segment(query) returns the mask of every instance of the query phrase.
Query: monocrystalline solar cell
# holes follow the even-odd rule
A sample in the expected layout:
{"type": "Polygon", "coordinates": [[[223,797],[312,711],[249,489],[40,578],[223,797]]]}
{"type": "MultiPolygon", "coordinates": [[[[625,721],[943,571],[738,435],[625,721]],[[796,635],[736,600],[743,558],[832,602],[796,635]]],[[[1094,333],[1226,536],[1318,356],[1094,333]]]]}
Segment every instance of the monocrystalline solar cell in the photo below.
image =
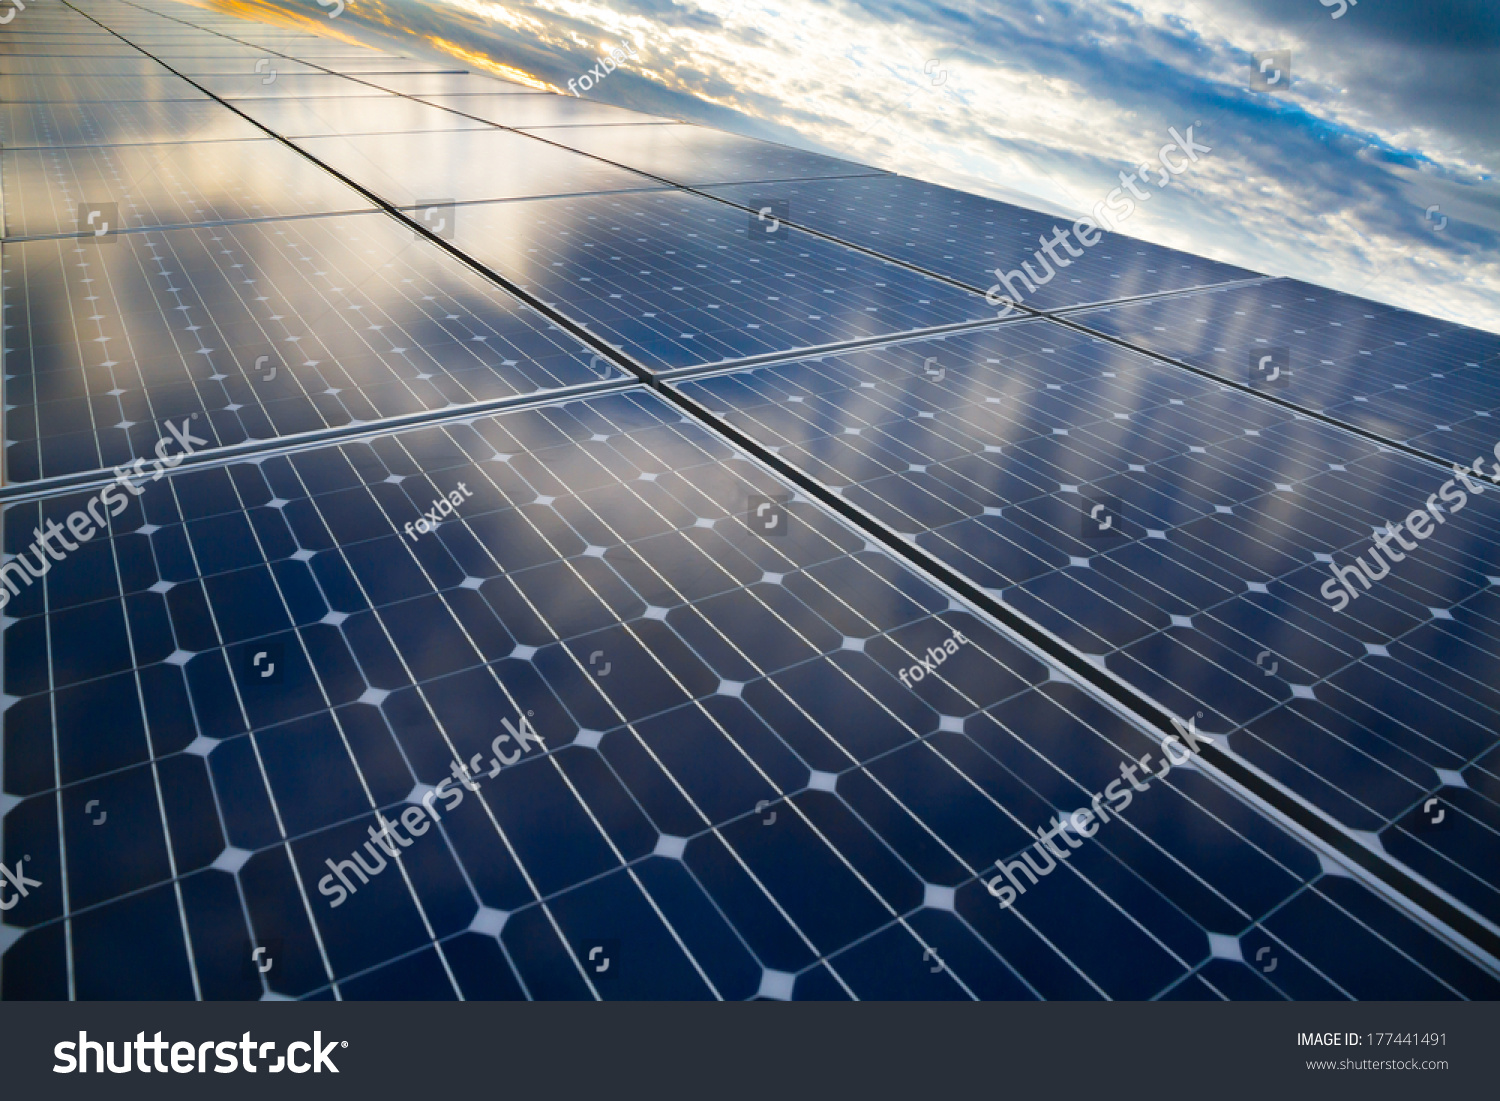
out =
{"type": "MultiPolygon", "coordinates": [[[[229,55],[174,55],[163,59],[176,71],[194,81],[205,76],[217,77],[254,75],[263,86],[269,86],[286,76],[301,75],[325,76],[330,74],[314,64],[280,56],[264,49],[252,48],[229,55]]],[[[378,95],[381,90],[370,88],[363,94],[378,95]]],[[[322,98],[333,98],[327,94],[320,94],[322,98]]]]}
{"type": "Polygon", "coordinates": [[[556,326],[384,214],[124,234],[107,245],[69,238],[6,245],[6,478],[13,482],[111,467],[150,455],[170,422],[194,417],[195,433],[213,446],[265,440],[621,377],[618,372],[556,326]]]}
{"type": "Polygon", "coordinates": [[[298,147],[394,206],[406,207],[430,204],[441,200],[465,202],[660,187],[659,183],[641,175],[537,141],[524,135],[493,129],[302,138],[295,140],[298,147]]]}
{"type": "Polygon", "coordinates": [[[171,75],[160,63],[137,53],[135,57],[48,57],[0,55],[0,75],[46,76],[89,74],[129,76],[171,75]]]}
{"type": "Polygon", "coordinates": [[[1047,310],[1254,277],[1250,271],[1116,234],[1098,233],[1082,226],[1087,249],[1073,241],[1053,243],[1050,255],[1043,247],[1061,228],[1071,235],[1074,220],[1024,208],[909,178],[882,175],[856,179],[797,181],[778,184],[774,191],[748,186],[714,187],[711,192],[745,206],[772,198],[785,204],[789,220],[899,259],[983,290],[993,288],[996,299],[1007,297],[1033,309],[1047,310]],[[1006,287],[996,281],[1014,271],[1018,273],[1006,287]]]}
{"type": "Polygon", "coordinates": [[[1500,499],[1436,461],[1490,455],[1500,337],[1115,235],[1046,248],[1066,220],[820,155],[365,48],[355,42],[176,4],[72,0],[84,8],[33,5],[0,35],[0,180],[4,186],[0,517],[0,864],[25,856],[34,889],[0,917],[0,998],[1500,998],[1500,969],[1480,928],[1500,926],[1500,499]],[[1256,796],[1182,746],[1202,735],[1256,778],[1256,796]],[[941,585],[933,575],[962,577],[1053,658],[941,585]],[[1001,324],[982,293],[999,279],[1032,312],[1001,324]],[[731,442],[749,437],[802,478],[800,491],[731,442]],[[1193,717],[1174,743],[1133,711],[1193,717]],[[611,359],[650,371],[665,391],[640,385],[611,359]],[[1323,842],[1292,823],[1322,815],[1323,842]],[[185,446],[192,461],[151,474],[185,446]]]}
{"type": "Polygon", "coordinates": [[[418,96],[461,94],[531,94],[542,90],[480,73],[463,72],[459,73],[363,73],[359,79],[396,93],[418,96]]]}
{"type": "Polygon", "coordinates": [[[624,131],[605,127],[578,127],[545,132],[547,140],[683,185],[701,185],[752,181],[773,181],[838,176],[874,176],[878,170],[836,158],[696,126],[657,125],[624,131]]]}
{"type": "Polygon", "coordinates": [[[353,189],[276,140],[189,142],[4,151],[0,156],[5,192],[5,229],[7,238],[80,233],[98,238],[96,243],[107,247],[121,232],[148,227],[366,210],[374,205],[353,189]]]}
{"type": "Polygon", "coordinates": [[[295,137],[381,133],[434,130],[468,130],[489,128],[487,123],[406,98],[369,89],[373,94],[366,97],[337,97],[290,99],[230,100],[234,107],[280,136],[295,137]]]}
{"type": "Polygon", "coordinates": [[[508,95],[425,95],[421,97],[425,102],[486,120],[497,125],[516,128],[637,123],[662,123],[668,120],[608,105],[575,98],[541,94],[520,96],[508,95]]]}
{"type": "Polygon", "coordinates": [[[169,74],[158,76],[75,74],[62,75],[14,75],[0,76],[0,100],[13,103],[26,102],[152,100],[197,100],[206,98],[203,92],[182,78],[169,74]]]}
{"type": "MultiPolygon", "coordinates": [[[[291,72],[279,75],[270,84],[264,80],[266,74],[254,72],[254,63],[262,56],[253,50],[247,52],[243,60],[233,62],[219,75],[202,74],[193,76],[193,80],[214,95],[224,99],[279,98],[300,98],[343,96],[369,96],[380,93],[380,88],[353,78],[327,73],[291,72]]],[[[269,58],[273,66],[279,58],[269,58]]]]}
{"type": "MultiPolygon", "coordinates": [[[[21,798],[5,818],[5,843],[44,884],[10,912],[5,997],[446,997],[1154,997],[1190,984],[1205,997],[1494,997],[1497,984],[1402,913],[1193,769],[1180,768],[1136,798],[1136,807],[1003,911],[979,879],[984,866],[1032,846],[1032,829],[1079,806],[1154,742],[902,566],[650,394],[636,391],[172,475],[130,502],[111,531],[54,568],[12,608],[6,631],[6,786],[21,798]],[[900,674],[959,632],[965,641],[915,693],[900,674]],[[459,493],[457,514],[414,540],[402,528],[445,494],[459,493]],[[370,838],[379,821],[398,823],[385,842],[404,854],[399,875],[370,838]],[[757,530],[756,495],[780,498],[778,530],[757,530]],[[585,965],[602,945],[617,969],[608,983],[585,965]],[[1245,964],[1265,946],[1283,961],[1278,975],[1245,964]],[[245,965],[263,945],[274,946],[271,972],[245,965]],[[110,808],[105,827],[89,825],[90,799],[110,808]]],[[[5,512],[6,546],[17,550],[42,517],[34,502],[5,512]]],[[[77,493],[47,502],[49,520],[84,502],[77,493]]]]}
{"type": "Polygon", "coordinates": [[[1282,279],[1177,298],[1131,304],[1080,314],[1073,318],[1079,324],[1179,360],[1390,441],[1403,443],[1446,461],[1472,463],[1476,455],[1489,456],[1500,436],[1500,336],[1296,281],[1282,279]]]}
{"type": "Polygon", "coordinates": [[[0,104],[0,144],[7,148],[108,145],[254,139],[265,137],[265,132],[220,104],[207,100],[191,101],[126,101],[113,103],[75,102],[0,104]]]}
{"type": "Polygon", "coordinates": [[[1027,323],[685,381],[680,389],[835,492],[1177,714],[1228,740],[1230,749],[1348,828],[1379,834],[1416,869],[1492,919],[1500,916],[1500,876],[1478,836],[1500,828],[1500,778],[1492,762],[1500,734],[1500,541],[1494,497],[1431,505],[1449,473],[1244,394],[1047,322],[1027,323]],[[1384,583],[1350,582],[1357,596],[1339,599],[1332,569],[1367,553],[1376,530],[1431,508],[1429,538],[1408,556],[1397,547],[1384,583]],[[1423,807],[1433,798],[1460,804],[1465,829],[1424,830],[1423,807]]]}
{"type": "Polygon", "coordinates": [[[754,217],[714,201],[678,191],[659,191],[458,207],[455,242],[467,254],[525,288],[651,369],[681,368],[977,320],[990,313],[982,298],[839,245],[754,217]]]}

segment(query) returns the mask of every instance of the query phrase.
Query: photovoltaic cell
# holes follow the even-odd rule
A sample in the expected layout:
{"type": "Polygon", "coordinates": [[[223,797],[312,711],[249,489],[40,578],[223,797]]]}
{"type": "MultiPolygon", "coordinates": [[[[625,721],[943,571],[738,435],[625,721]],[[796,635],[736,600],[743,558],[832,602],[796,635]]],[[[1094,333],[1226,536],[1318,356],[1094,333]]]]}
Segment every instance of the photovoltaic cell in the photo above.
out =
{"type": "Polygon", "coordinates": [[[331,168],[395,206],[404,207],[427,204],[442,199],[466,202],[658,187],[657,181],[571,152],[546,145],[524,135],[494,129],[301,138],[295,144],[331,168]]]}
{"type": "Polygon", "coordinates": [[[88,234],[99,247],[110,247],[122,232],[149,227],[367,210],[374,206],[359,193],[275,140],[191,142],[2,151],[0,157],[5,193],[5,229],[7,238],[67,234],[88,234]]]}
{"type": "Polygon", "coordinates": [[[188,101],[58,102],[50,103],[0,104],[0,144],[7,148],[111,145],[254,139],[266,137],[264,132],[229,109],[210,100],[188,101]]]}
{"type": "Polygon", "coordinates": [[[1500,511],[1488,496],[1445,514],[1429,539],[1377,587],[1340,602],[1328,594],[1333,569],[1366,552],[1376,531],[1425,507],[1446,472],[1260,400],[1050,323],[1027,323],[685,381],[683,392],[994,595],[1207,733],[1228,735],[1230,749],[1350,829],[1379,833],[1387,849],[1491,919],[1500,917],[1500,877],[1481,838],[1500,828],[1500,602],[1500,511]],[[1457,808],[1463,825],[1426,830],[1423,809],[1433,797],[1457,808]]]}
{"type": "Polygon", "coordinates": [[[686,186],[749,181],[768,181],[837,176],[865,176],[877,174],[878,170],[819,154],[695,126],[660,125],[623,131],[612,128],[579,127],[545,132],[547,140],[686,186]]]}
{"type": "Polygon", "coordinates": [[[107,246],[70,238],[5,245],[6,479],[20,481],[112,467],[151,455],[168,422],[193,417],[194,433],[214,446],[264,440],[619,377],[619,373],[550,322],[383,214],[123,234],[107,246]]]}
{"type": "Polygon", "coordinates": [[[783,227],[775,235],[763,232],[768,224],[725,205],[689,193],[660,191],[459,207],[455,242],[469,255],[553,305],[575,321],[652,369],[680,368],[982,319],[989,312],[982,298],[838,245],[783,227]]]}
{"type": "Polygon", "coordinates": [[[364,74],[360,78],[368,83],[396,93],[425,97],[435,95],[466,94],[531,94],[541,90],[485,74],[465,73],[404,73],[364,74]]]}
{"type": "Polygon", "coordinates": [[[269,84],[264,81],[264,75],[253,72],[253,58],[260,56],[252,50],[245,53],[244,72],[225,72],[221,75],[200,74],[194,76],[193,81],[222,99],[281,98],[296,99],[337,96],[369,96],[382,90],[365,82],[340,75],[324,73],[285,73],[269,84]]]}
{"type": "Polygon", "coordinates": [[[1445,460],[1471,463],[1476,455],[1489,456],[1500,438],[1500,336],[1292,280],[1278,280],[1154,302],[1121,305],[1075,316],[1077,323],[1177,359],[1391,441],[1403,443],[1445,460]],[[1288,357],[1285,373],[1272,379],[1278,357],[1288,357]]]}
{"type": "Polygon", "coordinates": [[[1073,221],[905,177],[882,175],[855,179],[794,181],[779,184],[774,191],[745,186],[711,188],[712,193],[749,206],[773,197],[788,205],[787,219],[984,290],[997,286],[996,297],[1011,295],[995,273],[1021,272],[1011,283],[1015,300],[1034,309],[1045,310],[1249,278],[1253,272],[1116,234],[1083,232],[1095,244],[1085,249],[1073,243],[1053,245],[1054,263],[1042,249],[1058,228],[1071,231],[1073,221]]]}
{"type": "Polygon", "coordinates": [[[664,123],[668,120],[604,104],[569,97],[535,94],[526,96],[506,95],[426,95],[421,97],[425,102],[486,120],[497,125],[515,128],[640,123],[664,123]]]}
{"type": "MultiPolygon", "coordinates": [[[[80,0],[89,13],[311,153],[247,137],[211,99],[132,99],[186,86],[72,8],[27,9],[27,29],[0,37],[0,83],[48,102],[0,104],[9,234],[3,246],[6,481],[73,476],[0,507],[0,856],[45,884],[0,918],[0,997],[409,998],[1496,998],[1500,966],[1389,888],[1347,867],[1190,758],[1154,779],[1085,843],[1074,825],[1011,908],[984,887],[1004,864],[1045,853],[1037,835],[1164,751],[1125,705],[1127,684],[1183,716],[1297,799],[1493,924],[1500,797],[1494,497],[1474,497],[1339,613],[1321,590],[1397,511],[1421,510],[1449,472],[1330,425],[1361,397],[1399,428],[1474,437],[1485,419],[1445,421],[1455,394],[1486,394],[1484,335],[1331,295],[1303,313],[1364,326],[1351,350],[1322,330],[1323,357],[1380,367],[1293,408],[1046,321],[991,326],[996,307],[919,269],[981,290],[1036,252],[1053,219],[838,160],[629,112],[186,6],[80,0]],[[929,553],[1125,681],[1110,703],[926,578],[929,553]],[[725,440],[728,421],[908,543],[899,556],[784,484],[725,440]],[[113,467],[151,457],[170,422],[225,452],[96,497],[113,467]],[[612,344],[710,410],[694,416],[624,377],[566,329],[612,344]],[[554,312],[534,311],[402,220],[366,208],[322,160],[554,312]],[[1391,366],[1421,330],[1422,362],[1472,352],[1455,387],[1391,366]],[[400,874],[371,833],[397,821],[400,874]],[[653,180],[721,188],[739,208],[653,180]],[[130,232],[67,238],[107,217],[130,232]]],[[[1231,300],[1191,290],[1253,273],[1109,236],[1036,285],[1024,304],[1045,311],[1165,292],[1173,305],[1231,300]]],[[[1213,372],[1258,309],[1297,371],[1309,352],[1275,325],[1310,288],[1263,280],[1182,357],[1213,372]]],[[[1068,315],[1159,351],[1170,324],[1130,308],[1068,315]]]]}
{"type": "MultiPolygon", "coordinates": [[[[5,954],[5,997],[205,996],[482,997],[1152,997],[1190,988],[1207,997],[1494,997],[1496,981],[1196,771],[1179,768],[1005,912],[978,879],[984,864],[1029,846],[1033,826],[1079,806],[1152,741],[806,501],[787,503],[780,535],[752,531],[751,495],[783,492],[770,477],[654,396],[637,391],[170,476],[130,502],[113,529],[23,592],[6,632],[5,785],[24,797],[4,819],[5,852],[25,851],[43,885],[6,916],[22,933],[5,954]],[[917,693],[902,687],[898,673],[958,630],[967,641],[917,693]],[[400,529],[460,484],[470,492],[454,517],[414,541],[400,529]],[[378,821],[397,821],[403,874],[391,873],[370,837],[378,821]],[[330,863],[365,857],[342,900],[330,863]],[[1275,976],[1244,964],[1264,946],[1282,962],[1275,976]],[[269,943],[277,964],[264,976],[244,962],[269,943]],[[93,828],[83,810],[95,798],[111,810],[106,826],[93,828]],[[616,971],[607,983],[588,965],[598,947],[616,971]],[[494,741],[502,717],[524,741],[494,741]]],[[[42,516],[34,502],[5,512],[6,546],[17,548],[42,516]]],[[[48,519],[77,506],[77,495],[48,502],[48,519]]]]}
{"type": "Polygon", "coordinates": [[[185,80],[172,75],[154,76],[70,74],[41,76],[9,75],[0,77],[0,100],[13,103],[24,102],[150,100],[196,100],[205,98],[204,93],[185,80]]]}
{"type": "Polygon", "coordinates": [[[279,135],[287,137],[323,136],[434,130],[468,130],[488,128],[488,124],[433,106],[395,95],[378,93],[365,97],[337,97],[294,99],[269,99],[230,101],[236,108],[279,135]]]}

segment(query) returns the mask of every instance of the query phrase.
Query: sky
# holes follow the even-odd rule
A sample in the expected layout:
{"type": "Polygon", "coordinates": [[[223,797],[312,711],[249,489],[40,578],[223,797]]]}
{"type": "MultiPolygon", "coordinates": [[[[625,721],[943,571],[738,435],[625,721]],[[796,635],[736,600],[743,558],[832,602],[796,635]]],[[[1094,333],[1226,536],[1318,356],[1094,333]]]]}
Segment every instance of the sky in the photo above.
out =
{"type": "Polygon", "coordinates": [[[1084,214],[1120,183],[1119,174],[1156,155],[1174,127],[1212,149],[1118,228],[1127,234],[1275,275],[1288,275],[1500,333],[1500,2],[1491,0],[1142,0],[1136,3],[1039,0],[579,0],[347,0],[341,13],[310,0],[201,0],[202,6],[265,18],[274,12],[336,34],[562,91],[613,48],[629,46],[635,55],[587,92],[589,98],[833,154],[891,171],[1061,214],[1084,214]],[[1290,73],[1282,56],[1261,67],[1264,51],[1290,51],[1290,73]]]}

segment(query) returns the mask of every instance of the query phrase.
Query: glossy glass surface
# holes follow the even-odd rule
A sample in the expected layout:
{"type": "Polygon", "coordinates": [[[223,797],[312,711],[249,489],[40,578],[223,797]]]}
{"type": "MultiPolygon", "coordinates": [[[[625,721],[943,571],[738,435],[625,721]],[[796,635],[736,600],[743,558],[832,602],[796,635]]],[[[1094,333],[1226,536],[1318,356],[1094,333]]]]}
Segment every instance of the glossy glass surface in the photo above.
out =
{"type": "MultiPolygon", "coordinates": [[[[1116,234],[1083,232],[1096,243],[1084,249],[1071,236],[1073,221],[908,178],[885,176],[871,178],[783,183],[772,191],[753,187],[713,187],[713,192],[745,206],[769,197],[787,203],[790,220],[961,281],[982,291],[999,285],[995,270],[1030,272],[1041,284],[1015,277],[1011,283],[1024,306],[1045,310],[1251,278],[1253,272],[1116,234]],[[1069,230],[1071,251],[1059,244],[1052,250],[1066,267],[1054,266],[1040,246],[1059,229],[1069,230]]],[[[1009,294],[1003,286],[995,295],[1009,294]]]]}
{"type": "Polygon", "coordinates": [[[528,289],[652,369],[681,368],[974,320],[988,314],[982,298],[832,243],[789,229],[763,235],[766,224],[715,201],[672,190],[458,208],[455,242],[476,259],[528,289]]]}
{"type": "Polygon", "coordinates": [[[876,169],[822,155],[695,126],[662,125],[621,130],[610,127],[573,127],[545,134],[549,140],[679,184],[690,185],[877,174],[876,169]]]}
{"type": "Polygon", "coordinates": [[[1500,918],[1500,872],[1485,840],[1500,827],[1500,502],[1489,495],[1452,514],[1375,589],[1339,603],[1323,592],[1332,568],[1367,554],[1374,531],[1419,509],[1446,479],[1442,469],[1380,449],[1341,431],[1048,322],[1024,322],[990,330],[683,382],[682,391],[1016,609],[1210,735],[1227,735],[1230,749],[1349,828],[1380,834],[1385,848],[1492,919],[1500,918]],[[1453,808],[1447,829],[1427,830],[1422,808],[1434,796],[1453,808]]]}
{"type": "MultiPolygon", "coordinates": [[[[1497,985],[1406,918],[1191,769],[1175,770],[1139,800],[1142,808],[1002,913],[978,874],[1032,844],[1031,827],[1080,804],[1152,743],[911,573],[807,504],[791,503],[778,537],[750,530],[753,496],[783,492],[776,482],[654,396],[639,391],[172,476],[131,502],[108,537],[53,570],[13,606],[6,630],[6,782],[22,799],[6,817],[6,842],[29,852],[41,883],[7,918],[25,932],[6,953],[5,997],[257,998],[264,993],[352,998],[800,998],[1495,997],[1497,985]],[[967,640],[936,681],[908,691],[898,674],[957,629],[967,640]],[[402,873],[386,869],[367,827],[418,820],[426,796],[437,828],[402,829],[402,873]],[[413,541],[402,528],[461,485],[459,515],[413,541]],[[328,863],[362,852],[372,873],[341,899],[328,863]],[[615,976],[599,982],[582,963],[597,944],[612,945],[615,976]],[[111,831],[92,830],[82,809],[91,798],[109,806],[111,831]],[[277,946],[270,974],[245,967],[254,945],[277,946]],[[1272,976],[1243,963],[1265,945],[1283,962],[1272,976]],[[539,740],[499,743],[502,719],[539,740]],[[452,780],[458,761],[477,773],[467,791],[452,780]]],[[[5,513],[6,544],[17,550],[40,519],[34,503],[5,513]]],[[[49,501],[49,519],[77,502],[49,501]]]]}
{"type": "Polygon", "coordinates": [[[76,102],[0,104],[0,144],[7,148],[110,145],[256,139],[265,138],[264,132],[222,105],[206,99],[193,101],[127,101],[110,103],[76,102]]]}
{"type": "Polygon", "coordinates": [[[333,96],[370,96],[379,94],[380,89],[350,77],[323,73],[288,73],[280,75],[270,84],[264,83],[264,75],[254,74],[251,58],[261,56],[252,53],[243,61],[234,61],[232,72],[228,65],[223,75],[198,75],[193,79],[217,96],[227,100],[262,98],[321,98],[333,96]]]}
{"type": "Polygon", "coordinates": [[[273,139],[253,141],[199,142],[3,151],[0,155],[5,191],[5,228],[7,237],[97,232],[101,225],[110,224],[112,230],[370,209],[370,202],[315,164],[273,139]],[[96,219],[90,227],[80,215],[80,206],[90,210],[113,204],[115,219],[96,219]]]}
{"type": "MultiPolygon", "coordinates": [[[[1372,882],[1190,756],[1158,774],[1161,741],[1130,713],[1126,683],[1182,716],[1309,809],[1342,823],[1354,846],[1499,921],[1500,815],[1500,494],[1474,497],[1341,613],[1325,603],[1330,567],[1367,550],[1375,525],[1427,507],[1447,472],[1307,415],[1048,320],[996,325],[983,297],[839,242],[851,242],[983,290],[994,267],[1030,257],[1053,219],[827,158],[684,125],[576,125],[638,116],[469,74],[438,74],[344,41],[186,5],[72,0],[131,40],[185,66],[314,155],[404,208],[444,244],[383,213],[320,214],[367,204],[318,162],[275,140],[217,140],[229,111],[206,100],[0,103],[6,216],[28,232],[88,230],[79,202],[130,232],[6,240],[1,248],[4,464],[0,530],[0,863],[24,853],[40,886],[0,917],[0,998],[1500,998],[1499,972],[1419,907],[1372,882]],[[1111,703],[931,580],[931,553],[1125,682],[1111,703]],[[1043,854],[1037,833],[1123,783],[1133,761],[1154,778],[1085,843],[1071,830],[1055,837],[1058,870],[1003,909],[985,886],[1005,863],[1043,854]],[[729,426],[756,439],[912,550],[896,555],[735,448],[729,426]],[[671,376],[695,409],[628,381],[577,335],[584,332],[671,376]],[[739,208],[526,136],[539,134],[687,185],[722,183],[739,208]],[[460,103],[526,134],[473,127],[379,88],[460,103]],[[150,480],[184,430],[204,456],[150,480]],[[479,268],[522,285],[552,313],[527,308],[479,268]],[[96,498],[113,468],[135,461],[143,476],[96,498]],[[371,835],[386,820],[401,870],[371,835]]],[[[1304,312],[1328,322],[1312,346],[1339,366],[1368,351],[1367,389],[1315,391],[1330,416],[1407,386],[1409,426],[1461,393],[1486,395],[1492,344],[1464,331],[1338,298],[1296,307],[1294,284],[1263,284],[1208,322],[1122,311],[1069,315],[1230,369],[1274,335],[1303,363],[1304,312]],[[1461,392],[1434,379],[1467,352],[1461,392]]],[[[0,33],[0,81],[143,89],[141,55],[70,7],[32,5],[26,31],[0,33]]],[[[1028,304],[1049,309],[1157,292],[1184,310],[1231,298],[1188,290],[1246,272],[1114,238],[1057,272],[1028,304]]]]}
{"type": "Polygon", "coordinates": [[[1077,323],[1170,356],[1387,439],[1407,444],[1445,460],[1472,463],[1476,455],[1490,456],[1500,436],[1500,336],[1292,280],[1277,280],[1170,300],[1125,305],[1078,315],[1077,323]],[[1268,373],[1253,370],[1262,354],[1289,354],[1286,375],[1268,383],[1268,373]]]}
{"type": "Polygon", "coordinates": [[[484,119],[497,125],[516,128],[634,123],[660,123],[666,120],[608,105],[564,96],[538,94],[521,96],[512,94],[494,95],[472,95],[425,95],[420,97],[426,102],[484,119]]]}
{"type": "Polygon", "coordinates": [[[266,440],[620,377],[578,342],[432,244],[383,214],[123,234],[108,245],[70,238],[5,246],[3,253],[7,292],[5,345],[6,477],[12,482],[106,468],[151,455],[168,422],[190,417],[207,447],[266,440]]]}
{"type": "Polygon", "coordinates": [[[370,89],[371,96],[229,101],[240,110],[278,135],[292,137],[389,133],[412,131],[489,129],[489,124],[407,98],[370,89]]]}
{"type": "Polygon", "coordinates": [[[480,73],[465,72],[456,74],[378,74],[372,73],[366,74],[361,78],[396,93],[420,96],[454,94],[532,94],[540,90],[480,73]]]}
{"type": "Polygon", "coordinates": [[[13,103],[27,102],[153,100],[193,100],[207,98],[204,93],[182,78],[172,75],[154,76],[91,74],[0,76],[0,100],[13,103]]]}
{"type": "Polygon", "coordinates": [[[494,129],[483,129],[295,139],[298,147],[395,206],[404,207],[444,200],[471,201],[573,194],[661,186],[643,176],[537,141],[527,136],[494,129]]]}

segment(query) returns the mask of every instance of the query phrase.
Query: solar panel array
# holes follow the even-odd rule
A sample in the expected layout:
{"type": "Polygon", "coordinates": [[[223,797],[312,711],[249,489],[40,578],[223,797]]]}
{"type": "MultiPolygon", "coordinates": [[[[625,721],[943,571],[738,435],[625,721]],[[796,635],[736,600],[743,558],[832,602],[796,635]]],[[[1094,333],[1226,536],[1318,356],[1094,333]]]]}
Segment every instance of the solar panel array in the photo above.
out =
{"type": "Polygon", "coordinates": [[[1495,998],[1500,772],[1494,497],[1430,511],[1435,531],[1339,613],[1319,589],[1388,522],[1419,511],[1482,436],[1497,360],[1493,336],[1111,235],[1024,304],[1050,316],[997,322],[987,280],[1030,255],[1050,217],[853,164],[166,1],[72,0],[21,12],[0,38],[4,482],[0,490],[0,861],[37,883],[0,917],[0,995],[9,998],[1495,998]],[[1153,707],[1194,722],[1166,743],[1153,707]],[[1247,787],[1184,737],[1259,777],[1247,787]]]}

